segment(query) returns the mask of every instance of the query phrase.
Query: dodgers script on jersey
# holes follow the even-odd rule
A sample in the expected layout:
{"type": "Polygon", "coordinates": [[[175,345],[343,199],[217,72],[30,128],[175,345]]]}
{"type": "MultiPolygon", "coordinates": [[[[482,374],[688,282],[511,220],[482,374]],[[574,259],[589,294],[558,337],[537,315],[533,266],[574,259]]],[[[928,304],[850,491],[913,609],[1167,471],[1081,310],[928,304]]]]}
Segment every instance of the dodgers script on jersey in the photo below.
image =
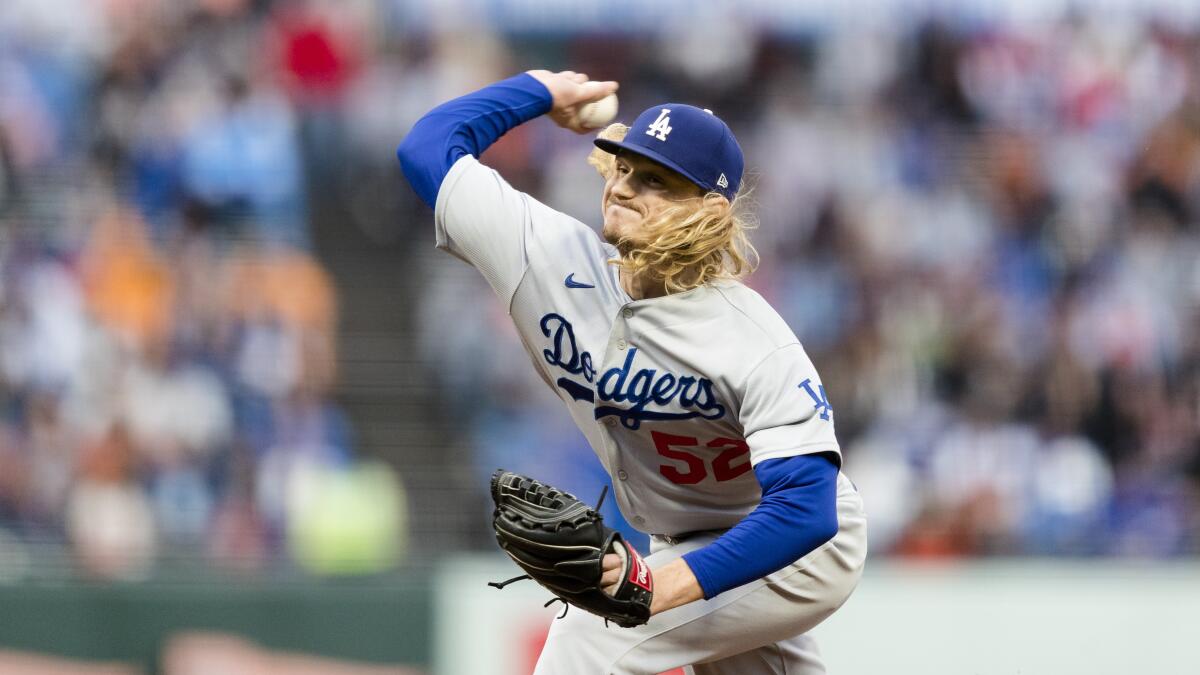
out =
{"type": "Polygon", "coordinates": [[[822,452],[840,456],[831,408],[814,367],[791,329],[758,294],[736,281],[722,281],[670,296],[633,301],[620,286],[616,249],[582,223],[512,188],[500,175],[468,154],[457,161],[441,184],[435,209],[437,245],[476,267],[507,306],[524,345],[542,378],[560,397],[612,477],[620,509],[635,527],[646,532],[671,536],[732,527],[758,505],[762,492],[751,468],[762,460],[822,452]]]}

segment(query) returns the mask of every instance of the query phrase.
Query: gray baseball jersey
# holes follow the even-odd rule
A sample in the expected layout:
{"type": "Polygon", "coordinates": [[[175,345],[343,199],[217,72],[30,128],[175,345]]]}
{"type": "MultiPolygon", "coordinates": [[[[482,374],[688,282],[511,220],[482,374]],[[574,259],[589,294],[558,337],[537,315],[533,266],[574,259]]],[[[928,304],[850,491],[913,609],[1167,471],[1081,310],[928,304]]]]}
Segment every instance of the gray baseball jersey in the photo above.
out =
{"type": "Polygon", "coordinates": [[[438,246],[476,267],[507,306],[523,343],[541,377],[558,394],[613,479],[615,496],[624,515],[642,532],[671,535],[730,528],[756,507],[762,494],[751,467],[762,460],[820,452],[841,455],[834,433],[832,411],[813,365],[793,332],[760,295],[736,281],[720,281],[677,294],[635,301],[620,286],[616,250],[585,225],[512,188],[500,175],[468,155],[457,161],[441,184],[435,211],[438,246]]]}

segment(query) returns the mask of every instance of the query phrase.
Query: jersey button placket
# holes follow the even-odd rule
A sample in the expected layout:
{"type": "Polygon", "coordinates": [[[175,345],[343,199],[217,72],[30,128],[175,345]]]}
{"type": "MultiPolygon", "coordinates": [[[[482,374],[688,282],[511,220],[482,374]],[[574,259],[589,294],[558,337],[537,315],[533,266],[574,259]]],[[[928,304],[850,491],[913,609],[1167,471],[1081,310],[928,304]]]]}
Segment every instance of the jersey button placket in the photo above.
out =
{"type": "Polygon", "coordinates": [[[617,343],[618,350],[625,350],[628,345],[627,341],[623,339],[619,339],[617,343]]]}

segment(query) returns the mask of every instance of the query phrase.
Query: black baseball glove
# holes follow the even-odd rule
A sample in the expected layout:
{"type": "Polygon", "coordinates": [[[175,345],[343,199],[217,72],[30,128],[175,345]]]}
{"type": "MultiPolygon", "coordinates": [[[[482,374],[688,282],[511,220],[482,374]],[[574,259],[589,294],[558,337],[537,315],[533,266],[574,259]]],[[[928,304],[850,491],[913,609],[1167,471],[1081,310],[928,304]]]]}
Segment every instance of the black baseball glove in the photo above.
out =
{"type": "Polygon", "coordinates": [[[598,512],[572,495],[519,474],[499,470],[492,476],[491,489],[494,501],[493,526],[500,547],[532,578],[565,602],[625,627],[641,625],[649,620],[653,583],[648,565],[618,532],[604,525],[598,512]],[[602,588],[602,559],[607,552],[616,553],[623,548],[625,565],[620,583],[611,595],[602,588]]]}

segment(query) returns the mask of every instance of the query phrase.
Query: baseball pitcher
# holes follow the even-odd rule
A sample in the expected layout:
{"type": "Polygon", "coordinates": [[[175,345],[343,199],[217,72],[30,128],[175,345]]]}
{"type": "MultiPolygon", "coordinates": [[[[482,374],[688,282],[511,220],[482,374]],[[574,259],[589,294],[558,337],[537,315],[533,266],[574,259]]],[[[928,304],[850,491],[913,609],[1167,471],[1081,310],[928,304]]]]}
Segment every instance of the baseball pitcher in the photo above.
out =
{"type": "Polygon", "coordinates": [[[544,114],[566,129],[585,133],[576,111],[616,91],[617,82],[591,82],[583,73],[529,71],[439,106],[418,121],[397,151],[404,174],[417,194],[434,209],[437,246],[476,267],[504,303],[541,378],[556,392],[612,478],[615,499],[631,524],[652,536],[646,558],[597,521],[577,500],[525,477],[500,472],[493,480],[497,537],[516,562],[563,599],[589,611],[570,611],[554,622],[535,671],[540,674],[659,673],[685,665],[690,673],[720,675],[824,673],[824,667],[808,631],[843,605],[860,578],[866,554],[866,523],[860,496],[840,470],[841,452],[834,433],[834,412],[817,372],[794,333],[762,297],[738,281],[753,265],[741,195],[744,160],[729,126],[708,110],[669,102],[642,112],[629,127],[614,123],[600,133],[589,160],[606,179],[601,197],[602,238],[581,222],[518,191],[476,158],[509,129],[544,114]],[[552,560],[554,551],[594,551],[594,562],[552,560]],[[594,595],[597,589],[621,603],[611,610],[594,595]],[[573,531],[570,545],[549,537],[563,528],[573,531]]]}

